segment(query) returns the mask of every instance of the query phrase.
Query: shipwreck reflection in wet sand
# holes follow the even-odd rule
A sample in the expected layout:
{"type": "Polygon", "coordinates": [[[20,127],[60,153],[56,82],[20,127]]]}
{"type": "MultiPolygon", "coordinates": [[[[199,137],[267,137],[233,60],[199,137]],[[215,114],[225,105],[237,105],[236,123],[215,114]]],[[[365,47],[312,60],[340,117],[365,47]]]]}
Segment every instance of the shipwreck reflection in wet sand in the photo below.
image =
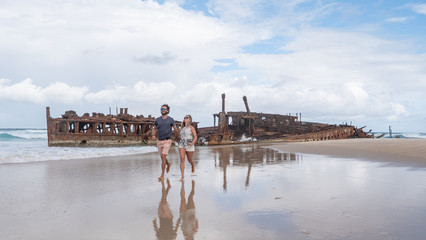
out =
{"type": "Polygon", "coordinates": [[[363,160],[335,158],[320,155],[285,153],[269,149],[260,145],[227,146],[198,148],[196,178],[199,183],[197,194],[197,216],[201,224],[196,237],[200,239],[408,239],[420,239],[425,232],[421,225],[425,215],[426,186],[418,183],[426,181],[425,172],[419,171],[410,171],[404,168],[388,167],[363,160]]]}
{"type": "Polygon", "coordinates": [[[214,157],[215,167],[219,167],[223,169],[223,188],[226,192],[227,186],[227,166],[247,166],[247,172],[245,184],[246,187],[249,187],[250,181],[250,174],[253,166],[260,165],[268,165],[289,163],[300,161],[303,159],[302,155],[293,153],[282,153],[272,149],[259,146],[260,145],[245,145],[247,146],[229,147],[213,147],[210,149],[212,157],[214,157]]]}

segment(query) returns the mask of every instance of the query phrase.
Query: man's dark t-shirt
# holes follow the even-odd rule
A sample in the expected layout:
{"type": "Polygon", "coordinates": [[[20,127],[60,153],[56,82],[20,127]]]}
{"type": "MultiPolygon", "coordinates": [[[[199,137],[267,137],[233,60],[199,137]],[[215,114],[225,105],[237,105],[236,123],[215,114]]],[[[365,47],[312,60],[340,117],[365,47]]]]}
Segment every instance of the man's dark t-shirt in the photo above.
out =
{"type": "Polygon", "coordinates": [[[175,123],[174,119],[168,116],[165,120],[161,117],[156,118],[154,125],[157,127],[158,131],[158,140],[162,140],[171,139],[172,137],[172,132],[173,128],[172,128],[175,124],[175,123]]]}

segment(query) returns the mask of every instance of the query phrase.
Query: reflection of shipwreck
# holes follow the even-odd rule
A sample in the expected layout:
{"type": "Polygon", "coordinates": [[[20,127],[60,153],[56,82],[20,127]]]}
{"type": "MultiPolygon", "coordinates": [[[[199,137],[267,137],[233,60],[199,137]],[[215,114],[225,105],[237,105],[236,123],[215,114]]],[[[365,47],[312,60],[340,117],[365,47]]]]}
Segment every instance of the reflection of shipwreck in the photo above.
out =
{"type": "MultiPolygon", "coordinates": [[[[302,122],[300,118],[301,114],[297,116],[251,112],[249,108],[247,98],[243,96],[246,112],[225,112],[225,94],[222,94],[222,112],[214,114],[214,127],[198,128],[198,122],[193,122],[193,126],[198,130],[200,142],[212,145],[237,143],[244,136],[261,141],[266,140],[295,141],[312,141],[353,138],[374,138],[374,134],[364,132],[362,128],[356,128],[350,125],[333,125],[320,123],[302,122]],[[218,118],[218,125],[216,128],[216,118],[218,118]]],[[[68,111],[59,118],[51,118],[50,113],[50,108],[46,107],[48,146],[119,146],[153,144],[151,137],[153,125],[155,121],[155,117],[134,116],[127,113],[127,108],[120,108],[120,113],[115,115],[110,114],[94,113],[90,117],[89,113],[79,116],[73,111],[68,111]]],[[[176,121],[178,128],[180,122],[176,121]]]]}
{"type": "Polygon", "coordinates": [[[356,138],[374,138],[374,135],[363,131],[364,127],[360,128],[356,128],[350,125],[333,125],[320,123],[306,122],[302,122],[300,116],[296,116],[273,114],[251,112],[248,103],[247,99],[244,95],[243,100],[246,108],[246,112],[225,112],[225,94],[222,94],[222,112],[214,114],[214,127],[204,128],[199,129],[201,139],[205,139],[210,144],[227,144],[235,142],[243,136],[248,136],[260,140],[273,140],[271,139],[286,141],[313,141],[337,139],[356,138]],[[216,118],[218,118],[218,125],[216,128],[216,118]]]}
{"type": "Polygon", "coordinates": [[[227,192],[227,168],[232,166],[236,166],[243,167],[247,166],[247,172],[245,180],[245,187],[248,188],[250,184],[250,180],[252,168],[257,165],[292,164],[301,160],[303,160],[302,155],[293,153],[282,153],[277,151],[273,149],[267,148],[262,147],[256,144],[250,144],[245,147],[239,148],[228,147],[224,148],[218,147],[214,147],[210,148],[211,156],[215,157],[214,158],[215,167],[220,167],[223,171],[223,190],[227,192]]]}

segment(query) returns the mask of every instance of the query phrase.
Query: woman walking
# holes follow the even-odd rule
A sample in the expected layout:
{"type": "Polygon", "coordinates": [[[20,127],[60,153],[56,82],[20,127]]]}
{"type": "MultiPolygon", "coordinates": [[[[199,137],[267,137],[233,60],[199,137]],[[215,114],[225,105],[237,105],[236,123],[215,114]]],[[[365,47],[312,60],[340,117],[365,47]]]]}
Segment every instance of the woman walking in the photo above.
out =
{"type": "Polygon", "coordinates": [[[192,125],[192,118],[190,115],[186,115],[182,123],[180,133],[179,151],[181,163],[180,164],[181,174],[182,176],[180,181],[184,180],[185,159],[185,155],[186,155],[189,163],[191,164],[192,168],[192,172],[194,172],[195,171],[193,159],[193,156],[195,149],[194,143],[195,144],[197,140],[197,136],[195,128],[192,125]]]}

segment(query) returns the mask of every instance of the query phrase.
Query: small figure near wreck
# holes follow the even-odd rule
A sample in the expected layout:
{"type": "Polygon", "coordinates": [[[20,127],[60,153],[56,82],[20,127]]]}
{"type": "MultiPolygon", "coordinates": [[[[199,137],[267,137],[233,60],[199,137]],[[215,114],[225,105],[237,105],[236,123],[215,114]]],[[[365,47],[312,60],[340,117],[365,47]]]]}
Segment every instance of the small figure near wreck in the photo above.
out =
{"type": "Polygon", "coordinates": [[[191,125],[192,123],[192,116],[190,115],[186,115],[183,120],[181,126],[180,134],[179,149],[180,158],[181,180],[182,182],[184,179],[185,159],[185,155],[186,155],[189,163],[191,164],[192,168],[192,172],[194,172],[195,168],[193,160],[193,156],[195,149],[194,143],[195,144],[197,140],[197,134],[195,128],[191,125]]]}
{"type": "Polygon", "coordinates": [[[169,116],[170,108],[167,104],[163,104],[160,109],[161,113],[161,116],[157,118],[154,123],[152,135],[152,139],[155,140],[157,133],[158,129],[157,147],[162,160],[162,172],[159,180],[164,180],[164,173],[166,169],[167,164],[167,172],[169,172],[171,164],[168,162],[167,157],[172,141],[172,128],[175,132],[176,136],[179,136],[179,133],[175,123],[174,119],[169,116]]]}

